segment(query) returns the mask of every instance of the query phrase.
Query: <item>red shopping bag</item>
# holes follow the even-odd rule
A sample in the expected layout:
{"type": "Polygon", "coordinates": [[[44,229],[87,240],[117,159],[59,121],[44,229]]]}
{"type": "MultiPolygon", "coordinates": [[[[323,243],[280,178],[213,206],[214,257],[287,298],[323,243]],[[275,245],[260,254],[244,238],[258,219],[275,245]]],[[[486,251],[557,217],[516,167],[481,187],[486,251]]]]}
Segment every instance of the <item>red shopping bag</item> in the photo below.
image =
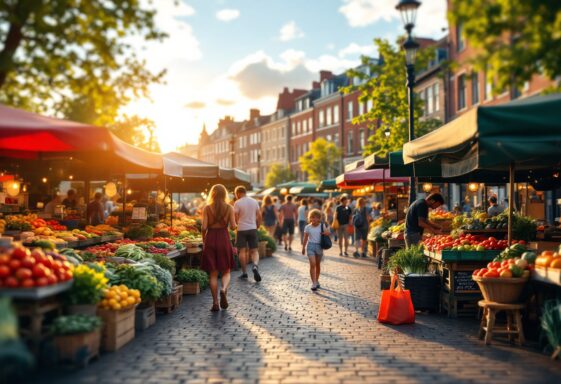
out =
{"type": "Polygon", "coordinates": [[[410,324],[415,322],[415,314],[409,290],[404,290],[398,277],[394,274],[392,277],[390,289],[382,291],[382,296],[379,308],[378,321],[383,323],[387,323],[395,325],[406,324],[410,324]],[[393,287],[397,284],[397,288],[393,287]]]}

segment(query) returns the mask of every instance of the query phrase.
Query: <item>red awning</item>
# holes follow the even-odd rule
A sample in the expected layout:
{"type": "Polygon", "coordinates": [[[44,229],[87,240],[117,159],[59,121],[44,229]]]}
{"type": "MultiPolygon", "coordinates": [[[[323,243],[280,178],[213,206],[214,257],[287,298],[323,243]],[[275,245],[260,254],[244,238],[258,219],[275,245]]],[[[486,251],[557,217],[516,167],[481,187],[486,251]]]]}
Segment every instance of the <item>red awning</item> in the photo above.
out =
{"type": "Polygon", "coordinates": [[[409,179],[405,177],[390,177],[390,169],[379,169],[365,170],[363,165],[355,170],[339,175],[336,179],[337,187],[343,187],[364,186],[384,182],[399,182],[404,183],[409,181],[409,179]]]}

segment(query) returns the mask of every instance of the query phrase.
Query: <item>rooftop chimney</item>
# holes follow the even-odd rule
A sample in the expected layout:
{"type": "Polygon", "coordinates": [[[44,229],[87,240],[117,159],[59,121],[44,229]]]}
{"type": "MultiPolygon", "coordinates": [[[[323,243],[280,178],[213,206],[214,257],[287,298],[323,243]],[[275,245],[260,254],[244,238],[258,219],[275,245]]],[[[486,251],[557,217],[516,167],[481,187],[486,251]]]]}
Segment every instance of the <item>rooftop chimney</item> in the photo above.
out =
{"type": "Polygon", "coordinates": [[[333,73],[331,71],[321,70],[320,73],[320,82],[331,79],[333,77],[333,73]]]}
{"type": "Polygon", "coordinates": [[[294,89],[291,93],[286,86],[280,94],[279,93],[277,105],[277,110],[281,110],[290,111],[294,109],[295,99],[307,93],[307,91],[299,89],[294,89]]]}
{"type": "Polygon", "coordinates": [[[313,81],[312,84],[312,89],[319,89],[320,87],[320,82],[316,81],[313,81]]]}
{"type": "Polygon", "coordinates": [[[252,120],[253,120],[260,117],[260,110],[258,109],[250,109],[250,115],[249,119],[252,120]]]}

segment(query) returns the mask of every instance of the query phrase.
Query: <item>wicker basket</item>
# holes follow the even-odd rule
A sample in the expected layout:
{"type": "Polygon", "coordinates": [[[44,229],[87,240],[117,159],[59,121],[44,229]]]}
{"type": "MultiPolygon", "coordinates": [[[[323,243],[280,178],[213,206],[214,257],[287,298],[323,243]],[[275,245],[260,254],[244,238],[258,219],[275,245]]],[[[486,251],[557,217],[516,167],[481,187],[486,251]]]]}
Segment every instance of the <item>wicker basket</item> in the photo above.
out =
{"type": "Polygon", "coordinates": [[[528,279],[529,278],[488,278],[473,276],[473,280],[477,282],[485,300],[505,304],[515,303],[518,301],[528,279]]]}

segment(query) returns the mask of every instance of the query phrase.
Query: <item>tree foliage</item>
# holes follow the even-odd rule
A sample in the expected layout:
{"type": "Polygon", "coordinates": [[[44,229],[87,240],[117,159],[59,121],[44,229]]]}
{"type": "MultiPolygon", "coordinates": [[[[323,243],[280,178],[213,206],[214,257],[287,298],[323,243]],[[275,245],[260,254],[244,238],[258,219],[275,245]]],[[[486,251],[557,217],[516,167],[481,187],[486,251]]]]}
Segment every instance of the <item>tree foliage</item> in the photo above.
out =
{"type": "MultiPolygon", "coordinates": [[[[389,152],[401,150],[404,143],[409,140],[408,116],[409,112],[407,90],[407,77],[405,65],[405,54],[399,40],[395,46],[388,41],[383,39],[374,39],[381,61],[374,61],[367,57],[363,57],[363,68],[349,70],[350,78],[356,77],[361,80],[361,85],[345,87],[345,92],[349,93],[358,89],[361,93],[358,101],[365,102],[372,100],[373,107],[365,113],[354,118],[352,123],[357,124],[367,122],[369,129],[374,130],[374,134],[369,137],[367,144],[363,150],[364,157],[373,153],[383,157],[389,152]],[[389,139],[385,136],[384,132],[388,127],[390,131],[389,139]],[[363,70],[368,67],[368,71],[363,70]]],[[[438,120],[432,119],[419,119],[422,115],[422,105],[418,100],[415,104],[415,136],[419,137],[429,132],[443,123],[438,120]]],[[[418,52],[416,65],[418,69],[426,68],[430,57],[435,54],[433,49],[426,49],[418,52]]]]}
{"type": "Polygon", "coordinates": [[[154,136],[155,124],[152,120],[146,118],[142,118],[135,115],[131,116],[125,115],[119,118],[109,127],[117,137],[138,147],[154,152],[160,152],[159,144],[154,136]]]}
{"type": "MultiPolygon", "coordinates": [[[[149,84],[162,81],[163,72],[153,73],[147,69],[145,63],[137,57],[130,41],[162,40],[166,35],[158,31],[154,23],[155,10],[147,9],[137,0],[93,0],[85,1],[63,0],[5,0],[0,3],[0,102],[39,113],[52,112],[81,122],[110,127],[118,122],[119,109],[137,97],[147,97],[149,84]]],[[[138,139],[125,138],[133,142],[138,139]]]]}
{"type": "Polygon", "coordinates": [[[340,167],[342,154],[342,150],[334,142],[329,142],[323,138],[319,138],[312,142],[310,150],[299,158],[301,169],[307,173],[310,181],[318,183],[329,178],[334,177],[340,172],[340,167]]]}
{"type": "Polygon", "coordinates": [[[462,25],[465,38],[471,46],[475,48],[477,53],[473,63],[478,70],[486,71],[489,80],[495,82],[494,92],[499,93],[511,89],[521,89],[526,81],[531,80],[533,75],[542,73],[553,80],[561,74],[561,5],[560,1],[506,0],[452,0],[449,15],[451,24],[462,25]]]}
{"type": "Polygon", "coordinates": [[[265,180],[265,186],[268,188],[274,187],[277,185],[288,182],[294,179],[294,175],[293,175],[289,166],[286,166],[279,163],[276,163],[271,166],[271,168],[267,174],[265,180]]]}

